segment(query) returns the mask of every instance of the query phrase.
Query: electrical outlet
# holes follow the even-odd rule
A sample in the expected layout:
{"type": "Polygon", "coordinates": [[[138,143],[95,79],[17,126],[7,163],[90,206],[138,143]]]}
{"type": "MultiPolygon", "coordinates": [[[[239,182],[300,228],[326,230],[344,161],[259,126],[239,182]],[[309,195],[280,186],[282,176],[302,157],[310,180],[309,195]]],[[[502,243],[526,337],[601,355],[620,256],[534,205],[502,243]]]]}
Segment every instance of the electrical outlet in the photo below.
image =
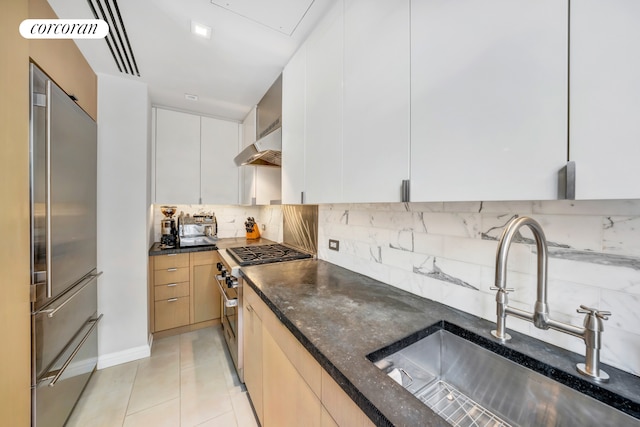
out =
{"type": "Polygon", "coordinates": [[[329,249],[332,250],[339,251],[339,240],[329,239],[329,249]]]}

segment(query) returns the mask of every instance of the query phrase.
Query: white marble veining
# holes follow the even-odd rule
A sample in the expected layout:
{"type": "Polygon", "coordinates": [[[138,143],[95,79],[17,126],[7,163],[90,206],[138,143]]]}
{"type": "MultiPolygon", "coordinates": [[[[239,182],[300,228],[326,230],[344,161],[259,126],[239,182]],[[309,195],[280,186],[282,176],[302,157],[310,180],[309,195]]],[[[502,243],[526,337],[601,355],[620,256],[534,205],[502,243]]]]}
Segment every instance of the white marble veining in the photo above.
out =
{"type": "MultiPolygon", "coordinates": [[[[640,200],[615,200],[611,201],[548,201],[364,204],[319,205],[319,258],[323,259],[424,297],[443,303],[495,322],[495,292],[488,289],[494,282],[497,244],[505,225],[515,216],[530,216],[542,223],[549,245],[548,281],[549,287],[548,298],[552,319],[580,326],[584,316],[575,312],[581,303],[614,313],[604,327],[602,361],[634,374],[640,374],[640,331],[636,326],[640,321],[640,200]],[[340,252],[328,250],[328,239],[340,240],[340,252]]],[[[510,250],[508,264],[508,285],[516,290],[509,296],[511,305],[531,312],[535,301],[537,256],[531,233],[525,228],[510,250]]],[[[584,354],[584,345],[579,339],[561,333],[536,329],[531,323],[509,317],[507,327],[579,353],[584,354]]]]}
{"type": "MultiPolygon", "coordinates": [[[[254,217],[261,228],[260,230],[262,237],[276,241],[282,241],[282,235],[281,227],[282,223],[282,214],[280,206],[253,206],[209,205],[176,205],[177,211],[175,218],[182,212],[190,215],[208,213],[214,213],[218,224],[218,238],[227,238],[244,237],[246,233],[244,223],[247,217],[254,217]],[[265,226],[263,231],[262,225],[265,226]]],[[[160,205],[154,205],[154,225],[153,229],[154,241],[160,241],[161,229],[160,225],[161,221],[164,217],[160,210],[160,205]]]]}

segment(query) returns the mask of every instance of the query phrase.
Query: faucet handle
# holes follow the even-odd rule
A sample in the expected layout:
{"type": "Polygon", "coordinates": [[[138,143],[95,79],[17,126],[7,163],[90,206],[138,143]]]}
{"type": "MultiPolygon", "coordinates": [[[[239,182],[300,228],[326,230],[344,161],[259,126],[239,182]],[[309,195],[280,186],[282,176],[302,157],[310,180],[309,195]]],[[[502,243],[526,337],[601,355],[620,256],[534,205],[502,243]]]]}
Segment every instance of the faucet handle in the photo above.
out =
{"type": "Polygon", "coordinates": [[[609,316],[611,316],[611,312],[607,311],[600,311],[597,309],[592,308],[584,306],[585,305],[580,305],[580,308],[576,310],[579,313],[592,315],[604,320],[608,320],[609,316]]]}
{"type": "Polygon", "coordinates": [[[498,291],[502,290],[508,293],[510,292],[514,292],[515,289],[513,288],[502,288],[493,286],[489,288],[491,289],[489,290],[498,291]]]}

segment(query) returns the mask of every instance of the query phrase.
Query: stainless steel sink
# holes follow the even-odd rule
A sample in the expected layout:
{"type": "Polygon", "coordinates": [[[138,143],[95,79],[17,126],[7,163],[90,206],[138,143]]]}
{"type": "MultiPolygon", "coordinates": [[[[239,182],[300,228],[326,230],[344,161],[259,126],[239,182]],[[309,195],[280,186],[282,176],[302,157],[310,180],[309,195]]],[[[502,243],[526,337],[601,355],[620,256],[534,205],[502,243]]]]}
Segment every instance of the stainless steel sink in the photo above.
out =
{"type": "Polygon", "coordinates": [[[640,420],[541,374],[527,368],[443,329],[438,329],[433,333],[399,350],[397,345],[390,346],[392,353],[383,357],[379,356],[389,351],[380,350],[371,354],[369,359],[412,394],[451,424],[459,426],[640,426],[640,420]]]}

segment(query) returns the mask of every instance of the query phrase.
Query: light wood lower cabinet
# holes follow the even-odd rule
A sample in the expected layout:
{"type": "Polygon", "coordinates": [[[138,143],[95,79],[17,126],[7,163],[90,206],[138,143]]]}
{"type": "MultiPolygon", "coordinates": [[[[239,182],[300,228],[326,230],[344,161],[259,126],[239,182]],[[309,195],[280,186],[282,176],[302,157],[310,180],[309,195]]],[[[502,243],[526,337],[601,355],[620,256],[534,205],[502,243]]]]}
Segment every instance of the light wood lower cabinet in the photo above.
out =
{"type": "Polygon", "coordinates": [[[253,303],[245,299],[244,308],[243,327],[244,349],[245,358],[244,363],[244,377],[246,386],[249,393],[252,398],[254,409],[261,425],[264,425],[263,408],[263,368],[262,364],[263,356],[263,328],[260,316],[253,307],[253,303]]]}
{"type": "Polygon", "coordinates": [[[214,275],[217,274],[216,263],[221,260],[217,251],[207,251],[205,252],[196,252],[190,253],[191,280],[192,286],[193,317],[190,323],[197,323],[221,318],[220,292],[214,275]]]}
{"type": "Polygon", "coordinates": [[[150,256],[150,323],[151,332],[182,333],[184,328],[196,329],[214,324],[220,319],[220,293],[215,280],[215,264],[220,260],[217,251],[187,253],[150,256]]]}
{"type": "Polygon", "coordinates": [[[330,427],[334,426],[351,427],[368,427],[374,425],[369,419],[291,333],[247,284],[243,289],[244,295],[244,316],[245,350],[244,354],[245,374],[245,383],[262,427],[276,427],[299,426],[303,419],[305,426],[330,427]]]}

